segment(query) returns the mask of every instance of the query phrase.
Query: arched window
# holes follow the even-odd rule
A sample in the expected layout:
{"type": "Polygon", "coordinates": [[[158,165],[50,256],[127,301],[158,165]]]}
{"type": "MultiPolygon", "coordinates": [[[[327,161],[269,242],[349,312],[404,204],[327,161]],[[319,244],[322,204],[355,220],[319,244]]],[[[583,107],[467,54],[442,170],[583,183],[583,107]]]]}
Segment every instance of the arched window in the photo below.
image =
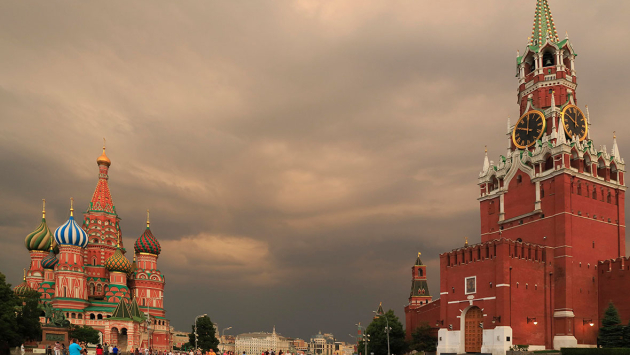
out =
{"type": "Polygon", "coordinates": [[[522,177],[521,175],[517,175],[517,184],[521,184],[522,182],[522,177]]]}
{"type": "Polygon", "coordinates": [[[423,276],[423,271],[420,267],[418,270],[418,276],[421,277],[423,276]]]}
{"type": "Polygon", "coordinates": [[[550,170],[554,168],[554,161],[552,156],[550,155],[549,154],[546,158],[545,162],[544,171],[550,170]]]}
{"type": "Polygon", "coordinates": [[[597,189],[594,185],[593,187],[592,196],[593,199],[597,199],[597,189]]]}
{"type": "Polygon", "coordinates": [[[96,318],[95,314],[91,313],[89,317],[91,317],[88,319],[92,320],[96,319],[96,318]]]}
{"type": "Polygon", "coordinates": [[[612,198],[611,193],[609,190],[607,193],[607,203],[612,203],[612,198]]]}
{"type": "Polygon", "coordinates": [[[543,54],[543,61],[542,59],[543,67],[555,66],[555,55],[550,51],[548,51],[543,54]]]}
{"type": "Polygon", "coordinates": [[[102,314],[98,314],[97,317],[98,320],[102,320],[103,318],[102,314]]]}
{"type": "Polygon", "coordinates": [[[598,161],[597,168],[597,173],[598,177],[605,177],[606,173],[606,167],[605,163],[603,159],[599,159],[598,161]]]}
{"type": "Polygon", "coordinates": [[[83,316],[80,312],[78,315],[78,319],[83,319],[83,316]]]}
{"type": "Polygon", "coordinates": [[[584,158],[584,172],[592,175],[592,162],[589,155],[585,153],[584,158]]]}
{"type": "Polygon", "coordinates": [[[97,292],[100,292],[98,293],[102,292],[102,285],[98,284],[100,285],[97,285],[97,292]]]}
{"type": "Polygon", "coordinates": [[[76,314],[75,313],[71,313],[71,316],[69,316],[73,319],[77,318],[76,317],[76,314]]]}
{"type": "Polygon", "coordinates": [[[582,195],[582,188],[581,181],[578,181],[577,186],[577,193],[578,195],[582,195]]]}
{"type": "Polygon", "coordinates": [[[97,264],[97,259],[98,258],[94,257],[93,256],[92,265],[96,266],[97,264]]]}
{"type": "Polygon", "coordinates": [[[615,163],[611,163],[610,166],[610,180],[613,181],[617,181],[618,179],[618,170],[615,163]]]}
{"type": "Polygon", "coordinates": [[[540,197],[543,198],[545,197],[544,185],[541,182],[540,189],[540,197]]]}
{"type": "Polygon", "coordinates": [[[570,164],[572,168],[577,169],[579,168],[579,157],[577,152],[574,148],[571,153],[570,164]]]}

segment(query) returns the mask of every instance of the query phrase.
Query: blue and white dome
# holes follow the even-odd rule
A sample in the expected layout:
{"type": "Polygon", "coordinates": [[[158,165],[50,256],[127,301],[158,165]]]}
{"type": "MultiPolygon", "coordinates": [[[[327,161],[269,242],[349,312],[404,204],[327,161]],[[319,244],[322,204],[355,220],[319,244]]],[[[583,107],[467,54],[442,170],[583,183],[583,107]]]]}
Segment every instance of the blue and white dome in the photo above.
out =
{"type": "Polygon", "coordinates": [[[86,232],[79,226],[77,224],[74,219],[73,214],[72,201],[71,203],[70,216],[68,221],[61,226],[56,229],[54,233],[54,238],[58,245],[71,245],[78,246],[84,248],[88,245],[88,240],[86,232]]]}

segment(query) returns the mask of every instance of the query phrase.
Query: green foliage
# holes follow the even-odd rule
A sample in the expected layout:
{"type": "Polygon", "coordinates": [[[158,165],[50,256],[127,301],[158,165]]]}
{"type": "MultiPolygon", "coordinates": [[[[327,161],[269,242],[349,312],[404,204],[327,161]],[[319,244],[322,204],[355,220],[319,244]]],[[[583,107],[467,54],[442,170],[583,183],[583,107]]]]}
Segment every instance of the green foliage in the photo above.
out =
{"type": "Polygon", "coordinates": [[[11,289],[11,285],[6,283],[6,278],[4,274],[0,273],[0,347],[4,348],[8,344],[9,347],[14,347],[19,345],[22,343],[23,339],[19,331],[16,314],[16,309],[19,305],[19,300],[11,289]]]}
{"type": "Polygon", "coordinates": [[[92,344],[98,344],[100,340],[99,331],[89,326],[83,326],[71,325],[69,332],[69,338],[76,338],[80,342],[86,342],[92,344]]]}
{"type": "Polygon", "coordinates": [[[562,355],[630,355],[630,349],[626,348],[562,348],[561,351],[562,355]]]}
{"type": "MultiPolygon", "coordinates": [[[[215,330],[213,324],[208,316],[204,316],[197,319],[197,346],[205,352],[213,349],[215,352],[218,351],[218,347],[219,341],[216,337],[215,330]]],[[[192,333],[189,334],[189,343],[194,346],[195,342],[195,327],[196,326],[192,325],[192,333]]]]}
{"type": "MultiPolygon", "coordinates": [[[[406,353],[408,349],[408,345],[405,340],[405,333],[402,325],[398,317],[394,314],[393,310],[389,310],[385,314],[380,316],[372,321],[366,330],[366,334],[370,336],[370,341],[368,344],[368,354],[372,352],[376,354],[383,355],[387,354],[387,335],[385,332],[387,323],[391,329],[389,334],[390,342],[390,348],[391,354],[401,355],[406,353]]],[[[362,346],[359,350],[363,350],[362,346]]]]}
{"type": "Polygon", "coordinates": [[[512,345],[509,350],[512,351],[528,351],[529,347],[529,345],[512,345]]]}
{"type": "Polygon", "coordinates": [[[602,322],[602,326],[599,330],[598,343],[604,348],[620,348],[624,346],[624,338],[623,340],[624,330],[617,310],[611,301],[605,312],[602,322]]]}
{"type": "Polygon", "coordinates": [[[425,351],[428,352],[435,352],[437,349],[437,338],[433,334],[431,326],[427,322],[419,326],[413,331],[412,336],[412,342],[410,348],[419,352],[425,351]]]}
{"type": "Polygon", "coordinates": [[[22,304],[16,316],[18,325],[18,331],[26,341],[37,341],[41,340],[42,331],[39,317],[42,311],[40,305],[40,300],[41,294],[38,292],[33,290],[23,295],[22,304]]]}

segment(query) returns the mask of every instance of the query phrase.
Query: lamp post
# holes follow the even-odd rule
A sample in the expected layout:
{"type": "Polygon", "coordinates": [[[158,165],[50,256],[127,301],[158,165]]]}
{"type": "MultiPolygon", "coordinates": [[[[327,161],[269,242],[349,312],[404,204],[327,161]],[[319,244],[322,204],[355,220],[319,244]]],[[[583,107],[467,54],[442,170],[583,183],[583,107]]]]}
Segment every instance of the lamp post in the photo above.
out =
{"type": "Polygon", "coordinates": [[[198,341],[197,324],[197,320],[200,318],[208,316],[206,315],[208,314],[204,314],[202,315],[198,315],[195,319],[195,333],[194,331],[195,339],[195,351],[197,351],[198,347],[197,345],[198,341]]]}
{"type": "Polygon", "coordinates": [[[229,326],[231,327],[224,328],[222,331],[221,339],[222,345],[222,353],[226,352],[224,350],[225,339],[224,338],[224,332],[227,330],[231,329],[233,327],[229,326]]]}
{"type": "Polygon", "coordinates": [[[379,316],[384,316],[386,320],[386,325],[385,332],[387,335],[387,347],[388,347],[387,351],[387,355],[391,355],[390,346],[389,331],[390,333],[391,328],[389,327],[387,315],[386,313],[379,314],[377,311],[373,311],[373,313],[377,314],[379,316]]]}

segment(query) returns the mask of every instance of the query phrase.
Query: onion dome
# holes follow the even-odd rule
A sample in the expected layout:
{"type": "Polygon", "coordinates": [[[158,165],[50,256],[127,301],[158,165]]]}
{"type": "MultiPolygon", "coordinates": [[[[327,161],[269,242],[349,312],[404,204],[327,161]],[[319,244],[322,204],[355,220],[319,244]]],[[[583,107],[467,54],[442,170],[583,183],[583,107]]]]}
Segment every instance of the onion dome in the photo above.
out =
{"type": "Polygon", "coordinates": [[[44,269],[54,269],[54,268],[59,262],[59,258],[58,260],[54,251],[54,247],[52,245],[51,247],[48,255],[42,259],[41,264],[44,269]]]}
{"type": "Polygon", "coordinates": [[[97,164],[100,165],[105,165],[109,167],[111,164],[111,160],[106,156],[105,149],[105,138],[104,141],[103,152],[101,156],[97,158],[97,164]]]}
{"type": "Polygon", "coordinates": [[[26,269],[24,269],[24,275],[23,282],[15,287],[13,290],[15,294],[19,296],[23,296],[32,291],[34,290],[26,283],[26,269]]]}
{"type": "Polygon", "coordinates": [[[147,227],[143,234],[137,239],[134,245],[134,249],[136,253],[147,253],[157,255],[159,255],[161,251],[161,248],[159,243],[150,230],[149,212],[147,209],[147,227]]]}
{"type": "Polygon", "coordinates": [[[56,229],[54,233],[54,237],[57,244],[62,245],[71,245],[78,246],[83,248],[87,246],[88,240],[86,232],[75,222],[73,215],[73,211],[72,203],[73,199],[71,197],[71,203],[70,216],[68,221],[61,226],[56,229]]]}
{"type": "Polygon", "coordinates": [[[51,244],[53,240],[53,236],[50,230],[47,225],[45,217],[45,200],[43,200],[43,205],[44,205],[42,213],[43,214],[41,222],[39,226],[32,232],[26,236],[25,240],[25,244],[26,248],[30,251],[36,250],[41,251],[46,251],[50,249],[51,244]]]}
{"type": "Polygon", "coordinates": [[[129,261],[123,254],[119,246],[116,251],[116,252],[105,261],[105,266],[109,272],[122,272],[127,274],[130,273],[132,265],[129,261]]]}

